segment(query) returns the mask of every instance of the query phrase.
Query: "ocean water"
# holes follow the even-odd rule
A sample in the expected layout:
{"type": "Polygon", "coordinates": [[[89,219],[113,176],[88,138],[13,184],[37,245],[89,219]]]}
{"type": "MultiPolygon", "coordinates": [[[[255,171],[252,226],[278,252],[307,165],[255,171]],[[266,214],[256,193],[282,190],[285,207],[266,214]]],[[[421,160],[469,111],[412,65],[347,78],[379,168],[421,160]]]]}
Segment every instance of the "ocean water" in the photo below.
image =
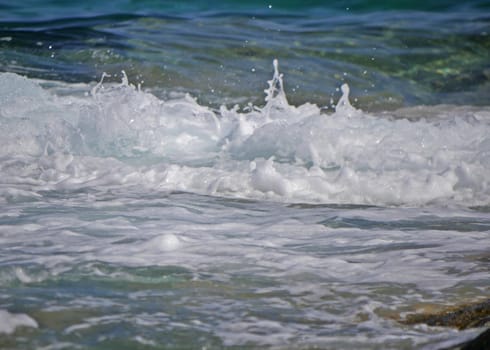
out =
{"type": "Polygon", "coordinates": [[[480,300],[490,296],[490,4],[486,1],[258,1],[92,1],[32,0],[20,2],[0,1],[0,349],[441,349],[474,337],[481,329],[462,331],[399,322],[412,312],[480,300]]]}

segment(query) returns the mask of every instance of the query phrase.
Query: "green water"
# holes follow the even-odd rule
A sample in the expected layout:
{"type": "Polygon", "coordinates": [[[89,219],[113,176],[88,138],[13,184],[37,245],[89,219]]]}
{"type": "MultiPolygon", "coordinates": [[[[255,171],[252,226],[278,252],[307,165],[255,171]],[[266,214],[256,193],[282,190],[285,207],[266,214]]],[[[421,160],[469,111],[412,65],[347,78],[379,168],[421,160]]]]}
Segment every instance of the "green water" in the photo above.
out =
{"type": "Polygon", "coordinates": [[[465,2],[432,1],[416,2],[380,2],[360,1],[348,3],[337,1],[325,5],[320,2],[286,2],[270,3],[229,1],[211,5],[206,2],[122,2],[74,4],[70,2],[48,2],[40,4],[34,1],[32,6],[5,5],[0,21],[0,70],[21,73],[33,77],[74,82],[97,81],[104,72],[112,74],[114,82],[120,80],[120,71],[125,70],[133,83],[140,83],[161,97],[171,90],[189,92],[207,104],[261,102],[264,80],[269,77],[272,58],[278,58],[287,77],[286,91],[292,103],[313,102],[329,108],[331,96],[336,100],[339,96],[337,89],[342,82],[349,82],[357,106],[368,110],[393,108],[407,105],[449,103],[481,105],[488,104],[490,70],[490,22],[487,11],[488,3],[483,1],[465,2]]]}

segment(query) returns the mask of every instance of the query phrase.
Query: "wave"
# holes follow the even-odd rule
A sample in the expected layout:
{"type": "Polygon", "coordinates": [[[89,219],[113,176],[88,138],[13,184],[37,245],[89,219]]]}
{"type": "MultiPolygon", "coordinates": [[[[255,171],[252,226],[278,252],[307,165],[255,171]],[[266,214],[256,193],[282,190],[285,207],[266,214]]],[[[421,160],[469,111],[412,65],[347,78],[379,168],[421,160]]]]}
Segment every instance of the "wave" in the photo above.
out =
{"type": "Polygon", "coordinates": [[[163,100],[129,83],[125,76],[120,84],[72,84],[37,81],[11,73],[0,73],[0,135],[3,144],[0,150],[0,194],[4,201],[38,198],[46,191],[91,189],[136,188],[141,191],[185,191],[220,196],[299,202],[389,205],[487,205],[490,201],[490,109],[486,107],[441,105],[412,107],[391,112],[367,113],[353,107],[348,100],[349,88],[345,84],[334,113],[327,114],[321,107],[310,103],[294,106],[289,104],[283,89],[283,77],[275,60],[273,77],[269,82],[264,106],[222,107],[215,109],[201,105],[191,95],[176,93],[163,100]]]}

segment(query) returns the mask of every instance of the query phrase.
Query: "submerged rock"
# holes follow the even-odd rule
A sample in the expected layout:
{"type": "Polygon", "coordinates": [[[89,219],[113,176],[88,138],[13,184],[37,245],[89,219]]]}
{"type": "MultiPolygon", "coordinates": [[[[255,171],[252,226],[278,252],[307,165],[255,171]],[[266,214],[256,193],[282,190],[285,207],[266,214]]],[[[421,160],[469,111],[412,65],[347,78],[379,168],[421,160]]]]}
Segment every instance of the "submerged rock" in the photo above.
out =
{"type": "Polygon", "coordinates": [[[485,300],[485,301],[473,304],[468,304],[448,309],[435,313],[421,313],[408,315],[402,323],[411,324],[424,323],[431,326],[441,326],[454,327],[460,329],[464,329],[476,327],[483,327],[490,323],[490,299],[485,300]]]}
{"type": "MultiPolygon", "coordinates": [[[[486,327],[490,326],[490,298],[482,302],[472,304],[468,304],[443,310],[435,313],[418,313],[407,316],[403,323],[408,324],[413,324],[424,323],[430,326],[441,326],[454,327],[462,330],[463,329],[478,327],[486,327]]],[[[490,350],[490,328],[488,328],[476,338],[469,341],[449,348],[439,350],[490,350]]]]}

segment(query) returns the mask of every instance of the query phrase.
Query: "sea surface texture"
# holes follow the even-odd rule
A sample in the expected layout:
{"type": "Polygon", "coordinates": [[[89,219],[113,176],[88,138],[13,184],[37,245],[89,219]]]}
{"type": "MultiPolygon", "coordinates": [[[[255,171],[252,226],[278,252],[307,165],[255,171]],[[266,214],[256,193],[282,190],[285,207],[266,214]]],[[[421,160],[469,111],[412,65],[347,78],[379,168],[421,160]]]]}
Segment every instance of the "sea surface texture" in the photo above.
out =
{"type": "Polygon", "coordinates": [[[0,349],[410,349],[437,350],[468,340],[482,330],[459,330],[400,323],[407,314],[420,310],[481,300],[490,295],[490,3],[483,0],[368,1],[262,0],[189,1],[117,0],[112,1],[0,0],[0,349]]]}

